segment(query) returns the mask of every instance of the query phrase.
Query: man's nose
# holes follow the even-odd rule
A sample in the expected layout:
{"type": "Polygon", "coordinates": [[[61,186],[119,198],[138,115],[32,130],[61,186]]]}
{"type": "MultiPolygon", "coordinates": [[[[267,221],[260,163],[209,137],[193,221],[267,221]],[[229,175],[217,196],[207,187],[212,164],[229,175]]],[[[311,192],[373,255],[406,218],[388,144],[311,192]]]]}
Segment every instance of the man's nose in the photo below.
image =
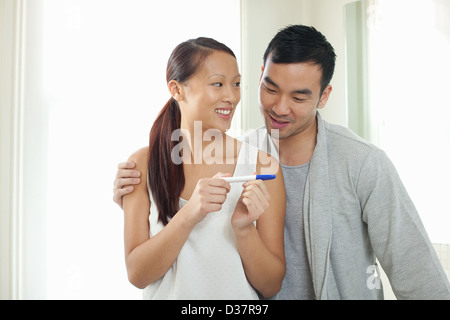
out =
{"type": "Polygon", "coordinates": [[[289,114],[290,112],[290,108],[289,103],[286,98],[280,97],[280,98],[276,100],[272,108],[272,109],[277,115],[281,116],[285,116],[289,114]]]}

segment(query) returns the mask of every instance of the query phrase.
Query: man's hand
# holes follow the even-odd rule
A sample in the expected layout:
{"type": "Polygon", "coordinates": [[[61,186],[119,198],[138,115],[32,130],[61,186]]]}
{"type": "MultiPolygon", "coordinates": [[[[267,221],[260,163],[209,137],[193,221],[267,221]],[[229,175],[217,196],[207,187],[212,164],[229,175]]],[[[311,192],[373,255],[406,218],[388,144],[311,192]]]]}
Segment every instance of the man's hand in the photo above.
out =
{"type": "Polygon", "coordinates": [[[113,199],[121,208],[123,208],[122,201],[122,197],[127,194],[131,193],[134,189],[133,185],[139,184],[141,180],[140,181],[141,172],[137,170],[133,170],[135,167],[135,163],[130,161],[124,162],[118,164],[118,169],[114,183],[114,187],[113,192],[114,192],[113,199]]]}

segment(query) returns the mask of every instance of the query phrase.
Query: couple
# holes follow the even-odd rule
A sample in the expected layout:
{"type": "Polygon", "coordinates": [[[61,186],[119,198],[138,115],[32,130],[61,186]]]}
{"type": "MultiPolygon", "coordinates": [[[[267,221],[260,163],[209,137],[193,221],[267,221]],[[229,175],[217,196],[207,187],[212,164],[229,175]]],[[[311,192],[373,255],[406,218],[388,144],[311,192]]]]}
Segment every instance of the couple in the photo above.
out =
{"type": "Polygon", "coordinates": [[[419,217],[395,169],[385,153],[346,129],[323,121],[317,110],[324,107],[332,90],[330,83],[334,71],[335,55],[333,48],[321,33],[311,27],[296,25],[281,30],[270,43],[265,53],[259,91],[259,99],[267,130],[264,139],[253,139],[260,131],[251,132],[238,141],[233,139],[201,163],[176,165],[170,161],[170,153],[177,142],[171,140],[171,131],[182,128],[191,134],[187,142],[195,154],[194,121],[202,121],[203,130],[214,129],[225,135],[239,99],[239,74],[234,54],[225,46],[211,39],[200,38],[180,44],[170,56],[167,72],[167,83],[172,96],[152,127],[149,146],[133,154],[127,163],[120,164],[115,183],[115,200],[125,210],[125,245],[127,269],[130,282],[144,289],[144,297],[156,299],[248,299],[274,296],[279,299],[383,299],[383,290],[377,272],[376,258],[380,261],[398,299],[450,299],[450,286],[419,217]],[[256,180],[240,184],[226,182],[223,177],[260,173],[268,170],[260,160],[272,153],[276,179],[264,182],[256,180]],[[278,130],[277,140],[270,135],[274,129],[278,130]],[[129,170],[133,162],[138,170],[129,170]],[[248,144],[256,140],[257,147],[248,144]]]}

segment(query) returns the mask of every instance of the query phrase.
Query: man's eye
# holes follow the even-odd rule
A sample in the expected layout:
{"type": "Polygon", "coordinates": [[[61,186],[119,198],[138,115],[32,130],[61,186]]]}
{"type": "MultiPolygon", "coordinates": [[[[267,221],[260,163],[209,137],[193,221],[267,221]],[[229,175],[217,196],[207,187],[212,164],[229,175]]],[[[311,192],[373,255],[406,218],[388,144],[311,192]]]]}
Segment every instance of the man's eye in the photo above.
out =
{"type": "Polygon", "coordinates": [[[264,85],[266,89],[269,93],[276,93],[276,91],[269,88],[265,85],[264,85]]]}
{"type": "Polygon", "coordinates": [[[222,87],[224,85],[221,83],[213,83],[214,86],[218,87],[222,87]]]}
{"type": "Polygon", "coordinates": [[[236,87],[240,87],[241,83],[239,82],[238,82],[233,85],[236,87]]]}

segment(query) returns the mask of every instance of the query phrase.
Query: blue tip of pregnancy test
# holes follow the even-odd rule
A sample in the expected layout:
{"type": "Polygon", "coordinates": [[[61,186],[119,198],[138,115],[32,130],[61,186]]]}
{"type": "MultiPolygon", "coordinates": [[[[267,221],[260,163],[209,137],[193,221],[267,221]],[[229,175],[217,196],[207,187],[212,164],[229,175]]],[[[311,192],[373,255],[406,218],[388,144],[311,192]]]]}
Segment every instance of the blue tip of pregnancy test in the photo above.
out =
{"type": "Polygon", "coordinates": [[[276,175],[256,175],[256,179],[265,180],[271,180],[276,178],[276,175]]]}

